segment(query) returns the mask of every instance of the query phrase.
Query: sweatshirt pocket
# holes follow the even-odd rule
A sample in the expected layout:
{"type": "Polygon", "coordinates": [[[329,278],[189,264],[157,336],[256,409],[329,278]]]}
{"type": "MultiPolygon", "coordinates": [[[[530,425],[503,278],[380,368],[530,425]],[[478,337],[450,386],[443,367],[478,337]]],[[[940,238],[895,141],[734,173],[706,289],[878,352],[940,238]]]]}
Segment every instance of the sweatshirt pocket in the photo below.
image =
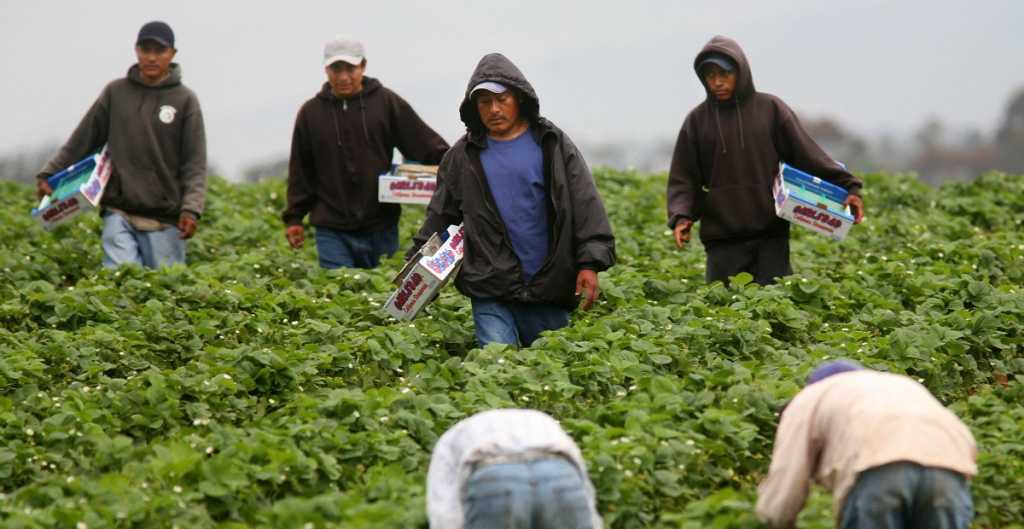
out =
{"type": "Polygon", "coordinates": [[[162,216],[176,216],[180,207],[181,195],[180,185],[176,185],[167,178],[162,178],[156,172],[149,169],[136,168],[121,172],[121,206],[129,212],[145,215],[162,216]]]}

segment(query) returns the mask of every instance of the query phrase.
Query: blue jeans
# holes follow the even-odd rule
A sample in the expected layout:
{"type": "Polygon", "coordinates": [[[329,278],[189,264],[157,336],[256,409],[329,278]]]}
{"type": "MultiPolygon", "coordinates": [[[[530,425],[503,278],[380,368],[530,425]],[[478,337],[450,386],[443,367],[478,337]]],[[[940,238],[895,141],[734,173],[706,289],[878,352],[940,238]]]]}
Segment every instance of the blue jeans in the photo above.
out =
{"type": "Polygon", "coordinates": [[[471,300],[476,339],[480,347],[493,343],[508,344],[518,346],[530,346],[542,331],[558,329],[567,326],[569,322],[569,311],[561,307],[551,305],[518,303],[497,301],[492,299],[472,298],[471,300]]]}
{"type": "Polygon", "coordinates": [[[973,505],[967,479],[959,473],[944,469],[923,466],[908,462],[896,462],[869,469],[859,474],[855,483],[845,500],[839,529],[967,529],[974,515],[973,505]]]}
{"type": "Polygon", "coordinates": [[[348,268],[374,268],[379,265],[381,256],[389,256],[398,250],[398,225],[378,232],[354,232],[335,230],[322,227],[315,227],[315,237],[318,253],[320,266],[325,269],[348,268]]]}
{"type": "Polygon", "coordinates": [[[180,231],[174,226],[159,231],[137,231],[124,216],[109,211],[103,217],[102,247],[103,251],[103,267],[112,268],[128,264],[137,264],[152,268],[185,263],[185,241],[179,238],[180,231]]]}
{"type": "Polygon", "coordinates": [[[466,483],[463,494],[464,529],[594,529],[589,499],[585,491],[583,479],[578,469],[565,458],[556,457],[526,462],[489,465],[481,468],[472,473],[466,483]]]}

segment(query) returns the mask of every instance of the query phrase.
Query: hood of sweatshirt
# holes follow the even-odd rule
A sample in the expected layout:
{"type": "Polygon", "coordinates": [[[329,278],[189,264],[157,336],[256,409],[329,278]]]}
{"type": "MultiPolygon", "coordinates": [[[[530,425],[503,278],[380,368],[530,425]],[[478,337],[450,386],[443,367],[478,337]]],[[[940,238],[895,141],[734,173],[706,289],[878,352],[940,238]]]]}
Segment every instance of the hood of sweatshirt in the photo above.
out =
{"type": "Polygon", "coordinates": [[[155,86],[150,86],[143,81],[138,64],[135,64],[130,67],[127,74],[127,78],[134,83],[147,87],[156,88],[160,88],[177,86],[181,84],[181,68],[179,64],[175,63],[170,64],[168,76],[155,86]]]}
{"type": "Polygon", "coordinates": [[[518,68],[506,57],[499,53],[492,53],[482,57],[471,76],[465,92],[464,98],[459,108],[460,118],[466,126],[470,137],[478,137],[487,131],[472,100],[471,95],[472,88],[482,82],[496,82],[515,89],[522,94],[523,99],[520,105],[520,114],[530,122],[535,123],[539,117],[539,99],[533,87],[518,68]]]}
{"type": "Polygon", "coordinates": [[[329,82],[324,82],[319,93],[316,94],[316,97],[324,100],[343,102],[341,101],[354,102],[359,101],[362,97],[367,96],[378,90],[382,85],[378,79],[364,75],[363,82],[363,87],[360,92],[351,96],[344,98],[337,97],[332,92],[329,82]]]}
{"type": "Polygon", "coordinates": [[[715,101],[715,96],[708,88],[699,70],[699,66],[710,53],[720,53],[730,58],[737,67],[736,86],[732,100],[720,103],[727,104],[734,100],[737,104],[747,101],[756,91],[749,63],[742,49],[736,41],[728,37],[719,35],[712,38],[695,57],[693,65],[695,73],[705,90],[709,100],[715,101]]]}

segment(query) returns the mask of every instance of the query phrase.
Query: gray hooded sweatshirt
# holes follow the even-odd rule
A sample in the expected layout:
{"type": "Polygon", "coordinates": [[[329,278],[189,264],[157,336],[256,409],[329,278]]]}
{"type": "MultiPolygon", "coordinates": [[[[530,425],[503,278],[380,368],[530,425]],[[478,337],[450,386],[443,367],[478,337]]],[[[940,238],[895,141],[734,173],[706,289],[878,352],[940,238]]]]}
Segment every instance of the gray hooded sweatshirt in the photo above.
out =
{"type": "Polygon", "coordinates": [[[198,218],[203,212],[207,184],[205,128],[199,102],[194,92],[181,83],[181,67],[172,63],[168,78],[155,86],[147,86],[142,82],[137,64],[131,67],[126,77],[112,81],[104,89],[60,151],[43,168],[36,178],[46,178],[107,145],[112,159],[112,173],[101,202],[102,207],[118,209],[130,214],[175,224],[183,212],[198,218]]]}

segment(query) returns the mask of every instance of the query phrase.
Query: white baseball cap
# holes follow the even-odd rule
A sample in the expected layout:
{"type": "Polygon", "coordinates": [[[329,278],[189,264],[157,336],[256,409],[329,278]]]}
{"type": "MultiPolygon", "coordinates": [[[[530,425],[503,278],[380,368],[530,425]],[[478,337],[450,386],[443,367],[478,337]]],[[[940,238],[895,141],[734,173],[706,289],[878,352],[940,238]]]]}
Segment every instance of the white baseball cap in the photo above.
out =
{"type": "Polygon", "coordinates": [[[478,84],[472,89],[470,93],[471,95],[480,90],[485,90],[497,94],[503,93],[507,91],[507,87],[499,83],[491,81],[486,81],[478,84]]]}
{"type": "Polygon", "coordinates": [[[342,61],[354,65],[360,65],[365,59],[365,51],[362,43],[352,38],[345,36],[337,36],[326,43],[324,47],[324,59],[323,66],[328,66],[338,61],[342,61]]]}

